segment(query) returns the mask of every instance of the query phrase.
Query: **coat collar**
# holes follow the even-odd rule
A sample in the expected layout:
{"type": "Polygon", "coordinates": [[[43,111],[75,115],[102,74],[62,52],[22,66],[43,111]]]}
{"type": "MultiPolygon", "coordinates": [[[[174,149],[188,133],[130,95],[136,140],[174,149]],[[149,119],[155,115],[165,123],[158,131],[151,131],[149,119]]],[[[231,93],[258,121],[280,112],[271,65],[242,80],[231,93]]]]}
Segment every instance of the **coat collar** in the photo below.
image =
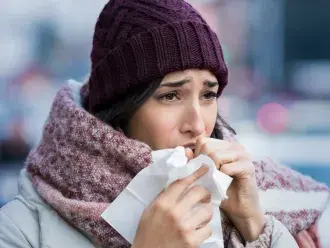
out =
{"type": "Polygon", "coordinates": [[[20,173],[18,185],[19,195],[24,199],[22,199],[32,210],[36,211],[38,216],[40,243],[40,248],[49,248],[61,246],[69,247],[90,248],[95,247],[88,238],[76,229],[70,225],[53,209],[39,196],[32,183],[28,173],[24,168],[20,173]]]}

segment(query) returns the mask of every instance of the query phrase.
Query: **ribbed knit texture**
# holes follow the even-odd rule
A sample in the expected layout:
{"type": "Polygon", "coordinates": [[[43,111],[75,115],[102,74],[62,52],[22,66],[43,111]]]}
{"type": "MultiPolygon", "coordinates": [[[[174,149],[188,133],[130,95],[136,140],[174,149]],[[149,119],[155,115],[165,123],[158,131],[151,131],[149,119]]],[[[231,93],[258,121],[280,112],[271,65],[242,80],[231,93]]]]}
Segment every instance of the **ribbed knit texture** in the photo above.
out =
{"type": "Polygon", "coordinates": [[[124,94],[138,87],[142,87],[156,79],[161,78],[171,72],[193,68],[208,69],[216,76],[220,84],[219,96],[227,83],[228,74],[220,44],[216,35],[192,6],[182,0],[161,1],[153,0],[111,0],[103,9],[96,24],[91,55],[92,69],[89,81],[89,111],[95,112],[108,106],[122,98],[124,94]]]}

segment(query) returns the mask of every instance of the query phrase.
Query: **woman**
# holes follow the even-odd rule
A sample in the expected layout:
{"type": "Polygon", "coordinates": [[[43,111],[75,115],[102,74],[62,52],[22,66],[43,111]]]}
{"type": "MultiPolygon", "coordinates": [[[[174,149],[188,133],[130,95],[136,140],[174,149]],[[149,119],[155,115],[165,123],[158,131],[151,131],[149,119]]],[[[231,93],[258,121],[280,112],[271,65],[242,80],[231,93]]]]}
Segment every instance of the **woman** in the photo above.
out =
{"type": "Polygon", "coordinates": [[[1,247],[150,247],[199,247],[211,234],[209,223],[212,213],[210,206],[210,193],[200,186],[185,190],[206,172],[204,166],[187,178],[174,182],[146,208],[141,218],[133,244],[129,244],[111,226],[101,219],[100,215],[128,184],[137,173],[152,162],[152,150],[164,149],[185,146],[188,160],[205,153],[215,162],[217,169],[233,177],[233,182],[227,193],[230,198],[221,205],[224,242],[225,247],[298,247],[292,235],[301,243],[301,232],[305,238],[301,247],[315,247],[317,240],[313,226],[323,211],[328,197],[328,190],[325,186],[286,168],[264,161],[253,161],[243,147],[235,141],[234,132],[217,114],[217,100],[227,83],[227,70],[217,36],[194,9],[182,0],[164,1],[140,0],[112,0],[103,8],[96,25],[91,56],[92,71],[87,84],[83,86],[76,82],[71,82],[60,90],[56,97],[39,146],[31,152],[21,173],[19,184],[19,195],[1,210],[0,243],[1,247]],[[316,201],[311,207],[299,206],[289,210],[276,203],[274,207],[267,204],[284,196],[300,197],[302,193],[310,196],[307,202],[316,201]],[[196,212],[190,211],[199,202],[204,206],[196,212]]]}

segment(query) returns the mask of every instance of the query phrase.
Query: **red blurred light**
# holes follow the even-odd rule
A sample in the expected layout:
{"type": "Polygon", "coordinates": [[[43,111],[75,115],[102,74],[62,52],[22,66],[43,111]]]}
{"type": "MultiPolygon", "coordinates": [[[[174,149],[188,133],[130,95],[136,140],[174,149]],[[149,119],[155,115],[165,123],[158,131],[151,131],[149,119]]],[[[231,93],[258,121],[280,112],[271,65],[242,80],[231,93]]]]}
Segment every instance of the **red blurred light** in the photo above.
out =
{"type": "Polygon", "coordinates": [[[271,102],[273,103],[268,103],[264,105],[258,110],[257,117],[257,122],[260,129],[266,132],[274,134],[284,132],[287,127],[289,119],[288,112],[286,108],[280,104],[279,103],[271,102]]]}

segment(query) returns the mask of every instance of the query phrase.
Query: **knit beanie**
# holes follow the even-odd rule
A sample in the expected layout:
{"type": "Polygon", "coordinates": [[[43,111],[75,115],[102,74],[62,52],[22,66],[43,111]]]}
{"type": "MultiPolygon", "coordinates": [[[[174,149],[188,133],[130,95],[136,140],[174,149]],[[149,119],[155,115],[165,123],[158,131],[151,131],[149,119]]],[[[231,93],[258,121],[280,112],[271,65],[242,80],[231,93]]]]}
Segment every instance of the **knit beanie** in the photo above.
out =
{"type": "Polygon", "coordinates": [[[91,58],[91,72],[86,89],[88,93],[88,107],[90,112],[94,113],[110,107],[128,93],[138,88],[145,87],[156,79],[162,79],[167,73],[195,68],[208,69],[215,75],[220,85],[218,95],[220,95],[227,82],[228,74],[220,44],[216,35],[196,10],[189,4],[183,0],[110,0],[105,6],[99,16],[95,28],[91,58]]]}

